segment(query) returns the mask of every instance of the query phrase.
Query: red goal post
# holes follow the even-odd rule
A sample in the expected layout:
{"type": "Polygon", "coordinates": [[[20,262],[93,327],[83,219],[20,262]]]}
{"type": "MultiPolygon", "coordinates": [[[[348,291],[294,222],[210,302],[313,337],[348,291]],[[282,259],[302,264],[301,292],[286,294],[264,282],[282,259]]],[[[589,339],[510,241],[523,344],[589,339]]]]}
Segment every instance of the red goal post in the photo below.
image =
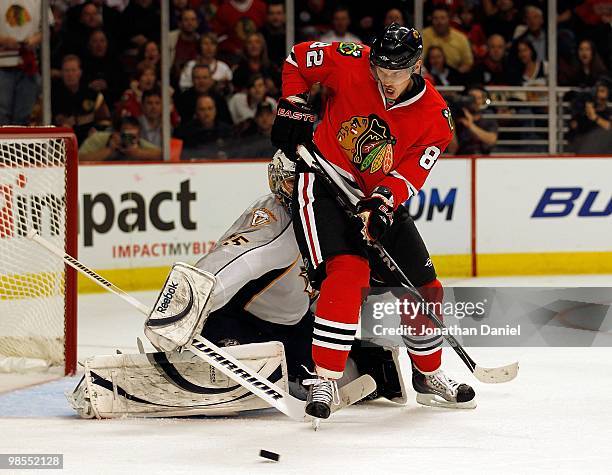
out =
{"type": "Polygon", "coordinates": [[[76,272],[56,257],[25,237],[29,229],[33,229],[76,258],[78,249],[78,145],[71,129],[52,127],[10,127],[0,127],[0,367],[4,366],[4,371],[18,371],[35,367],[63,367],[64,374],[72,374],[76,371],[77,311],[77,287],[76,272]]]}

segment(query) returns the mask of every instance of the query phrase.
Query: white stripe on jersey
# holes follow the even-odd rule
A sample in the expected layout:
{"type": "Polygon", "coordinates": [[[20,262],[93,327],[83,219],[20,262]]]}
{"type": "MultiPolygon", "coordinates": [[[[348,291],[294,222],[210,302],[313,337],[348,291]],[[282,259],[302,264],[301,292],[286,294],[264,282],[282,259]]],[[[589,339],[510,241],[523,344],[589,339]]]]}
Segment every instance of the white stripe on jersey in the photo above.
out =
{"type": "Polygon", "coordinates": [[[406,185],[408,190],[408,198],[412,197],[418,193],[415,187],[403,176],[396,171],[392,171],[390,174],[396,178],[400,179],[405,182],[406,185]]]}
{"type": "Polygon", "coordinates": [[[408,351],[410,354],[419,355],[423,356],[432,354],[438,351],[441,351],[442,347],[440,345],[427,351],[413,350],[409,348],[408,347],[408,351]]]}
{"type": "Polygon", "coordinates": [[[314,328],[313,332],[316,338],[317,335],[323,336],[340,340],[344,340],[353,341],[355,337],[354,335],[348,335],[324,331],[317,328],[314,328]]]}
{"type": "Polygon", "coordinates": [[[331,349],[343,351],[350,351],[352,346],[351,344],[346,345],[342,345],[323,341],[313,338],[312,342],[313,344],[314,345],[331,349]]]}
{"type": "Polygon", "coordinates": [[[304,173],[299,175],[298,182],[298,200],[300,207],[300,218],[302,223],[302,227],[305,233],[305,238],[310,256],[310,259],[315,269],[322,263],[322,259],[316,226],[313,207],[314,200],[313,191],[314,173],[304,173]],[[304,185],[304,181],[308,181],[308,185],[304,185]]]}
{"type": "Polygon", "coordinates": [[[326,319],[315,315],[315,323],[319,323],[319,324],[340,329],[347,330],[353,330],[356,332],[358,327],[358,323],[353,324],[351,323],[344,323],[326,319]]]}
{"type": "Polygon", "coordinates": [[[292,54],[294,54],[294,49],[292,46],[291,52],[292,53],[288,55],[286,59],[286,63],[287,62],[291,64],[296,67],[298,67],[298,65],[293,59],[291,55],[292,54]]]}

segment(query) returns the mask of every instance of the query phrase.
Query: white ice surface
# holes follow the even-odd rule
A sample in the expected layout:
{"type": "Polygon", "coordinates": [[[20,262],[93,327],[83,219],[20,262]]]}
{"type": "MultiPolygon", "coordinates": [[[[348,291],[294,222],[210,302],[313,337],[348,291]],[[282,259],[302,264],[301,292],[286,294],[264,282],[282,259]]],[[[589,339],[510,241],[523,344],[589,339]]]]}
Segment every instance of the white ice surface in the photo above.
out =
{"type": "MultiPolygon", "coordinates": [[[[450,349],[444,349],[444,368],[455,378],[472,384],[477,391],[478,407],[474,410],[456,411],[421,407],[412,400],[404,407],[381,401],[348,408],[336,414],[315,433],[308,424],[295,423],[271,410],[240,418],[197,418],[192,419],[91,421],[78,419],[65,402],[62,392],[76,386],[77,378],[70,378],[0,395],[0,453],[64,453],[64,473],[87,474],[132,473],[200,473],[204,474],[245,473],[307,473],[311,474],[382,473],[612,473],[612,370],[611,366],[612,348],[469,348],[472,357],[484,367],[520,360],[519,378],[502,386],[477,383],[450,349]],[[261,448],[280,453],[280,463],[269,462],[257,456],[261,448]]],[[[142,336],[142,318],[137,312],[110,294],[81,296],[79,307],[79,358],[115,350],[136,352],[135,336],[142,336]]],[[[454,280],[454,285],[593,285],[612,286],[612,276],[454,280]]],[[[134,293],[143,303],[151,304],[155,293],[134,293]]]]}

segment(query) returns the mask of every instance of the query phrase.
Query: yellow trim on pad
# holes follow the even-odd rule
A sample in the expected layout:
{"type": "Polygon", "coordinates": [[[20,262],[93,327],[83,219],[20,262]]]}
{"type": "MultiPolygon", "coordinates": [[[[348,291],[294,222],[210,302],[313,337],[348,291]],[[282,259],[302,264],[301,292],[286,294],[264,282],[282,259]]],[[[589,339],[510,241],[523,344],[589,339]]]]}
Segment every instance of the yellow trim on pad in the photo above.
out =
{"type": "Polygon", "coordinates": [[[612,273],[612,252],[559,252],[555,253],[523,253],[501,254],[481,254],[477,256],[477,272],[479,276],[543,275],[584,274],[603,274],[612,273]]]}

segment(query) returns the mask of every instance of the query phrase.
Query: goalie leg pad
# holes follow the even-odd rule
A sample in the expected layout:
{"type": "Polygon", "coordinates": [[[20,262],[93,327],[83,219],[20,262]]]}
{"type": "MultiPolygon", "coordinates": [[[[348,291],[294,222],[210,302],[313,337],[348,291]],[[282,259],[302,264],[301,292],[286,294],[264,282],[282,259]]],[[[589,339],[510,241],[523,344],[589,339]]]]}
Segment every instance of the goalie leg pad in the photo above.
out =
{"type": "Polygon", "coordinates": [[[165,351],[171,351],[190,343],[195,335],[199,335],[210,310],[212,302],[212,294],[216,281],[215,276],[207,272],[183,263],[176,263],[168,276],[160,294],[144,325],[144,332],[147,337],[156,348],[165,351]]]}
{"type": "MultiPolygon", "coordinates": [[[[130,354],[95,356],[84,361],[85,374],[73,392],[67,395],[67,399],[80,416],[84,418],[155,417],[169,417],[203,415],[233,415],[243,411],[266,408],[268,404],[187,350],[182,352],[164,353],[130,354]]],[[[265,342],[224,348],[232,355],[286,391],[288,387],[286,364],[283,345],[278,342],[265,342]]]]}

